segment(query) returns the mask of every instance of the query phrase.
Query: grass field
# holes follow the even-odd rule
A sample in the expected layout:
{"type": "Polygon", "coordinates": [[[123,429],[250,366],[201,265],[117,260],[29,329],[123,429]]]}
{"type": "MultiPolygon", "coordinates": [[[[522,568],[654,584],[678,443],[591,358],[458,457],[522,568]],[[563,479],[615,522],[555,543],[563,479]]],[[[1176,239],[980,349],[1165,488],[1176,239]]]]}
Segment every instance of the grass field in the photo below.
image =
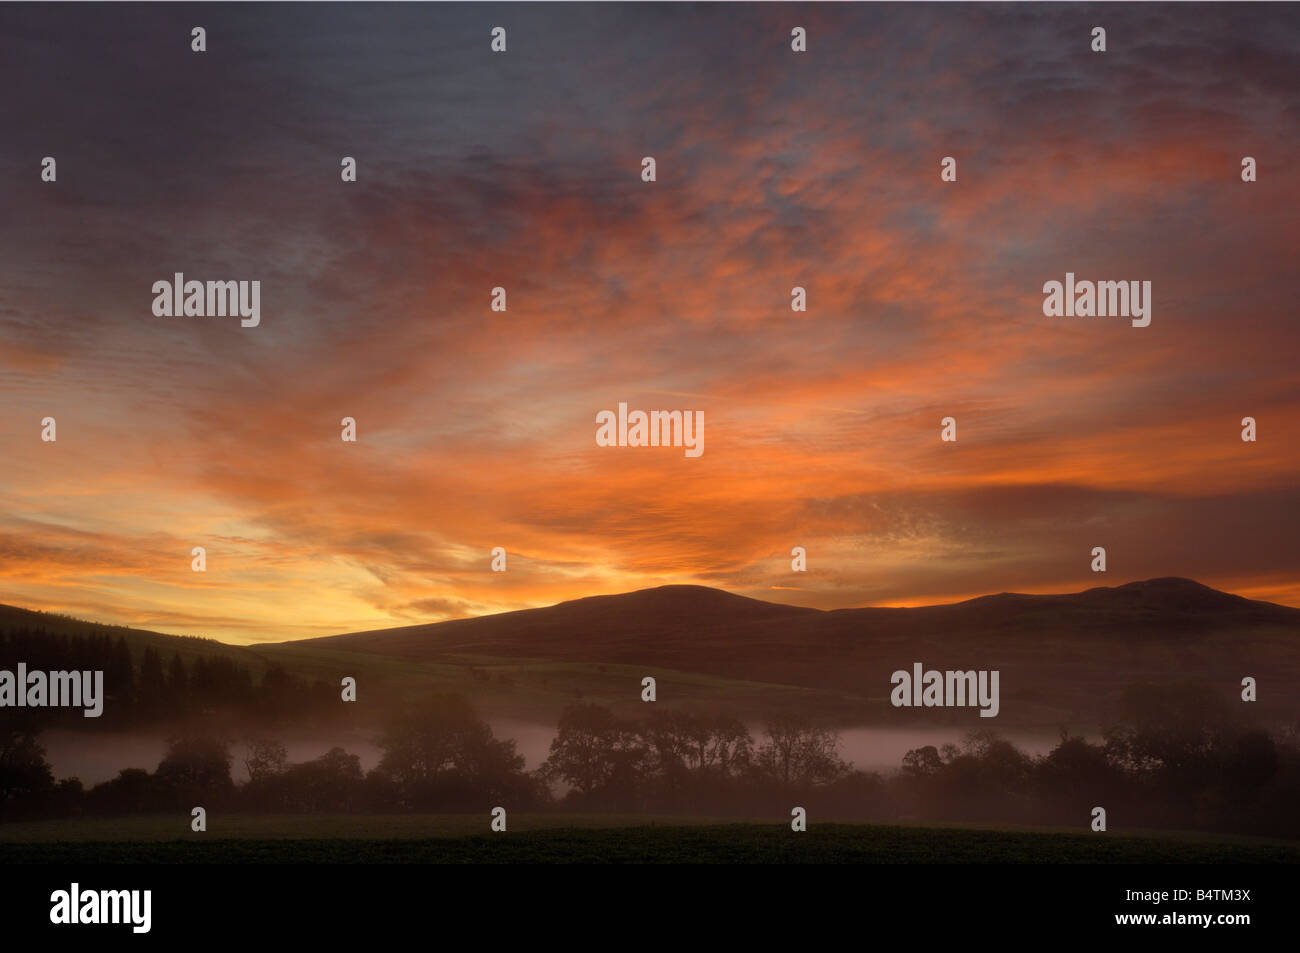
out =
{"type": "Polygon", "coordinates": [[[885,703],[883,698],[872,701],[846,693],[779,684],[746,681],[646,665],[606,664],[452,653],[424,659],[411,659],[332,649],[319,643],[254,646],[247,650],[267,663],[275,662],[297,676],[336,685],[344,674],[355,677],[369,699],[382,699],[385,705],[416,702],[437,691],[465,695],[482,714],[554,723],[565,706],[577,702],[597,703],[627,714],[642,714],[641,680],[649,674],[661,684],[672,686],[674,703],[732,713],[743,717],[760,717],[783,711],[801,711],[831,718],[851,718],[877,712],[885,703]]]}
{"type": "Polygon", "coordinates": [[[0,863],[854,863],[1300,863],[1300,844],[1245,837],[1214,837],[1184,833],[1095,834],[1061,830],[814,823],[803,833],[792,832],[787,824],[702,818],[603,815],[521,815],[510,816],[508,833],[488,833],[485,815],[309,816],[235,816],[211,819],[208,833],[189,833],[187,819],[152,817],[21,823],[0,826],[0,863]]]}

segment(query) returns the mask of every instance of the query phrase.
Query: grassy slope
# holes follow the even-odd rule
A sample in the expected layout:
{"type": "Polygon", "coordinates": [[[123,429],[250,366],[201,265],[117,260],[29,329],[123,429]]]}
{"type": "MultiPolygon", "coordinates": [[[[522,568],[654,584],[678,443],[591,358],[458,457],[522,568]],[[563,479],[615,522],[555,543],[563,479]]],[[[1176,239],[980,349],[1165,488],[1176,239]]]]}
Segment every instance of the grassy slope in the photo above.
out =
{"type": "Polygon", "coordinates": [[[275,663],[298,676],[337,685],[343,676],[357,677],[359,704],[375,699],[385,704],[411,701],[433,692],[457,692],[471,699],[484,714],[553,722],[565,705],[579,700],[601,703],[630,712],[639,710],[642,677],[650,675],[669,688],[673,701],[724,710],[745,717],[759,717],[777,709],[809,710],[850,717],[861,708],[860,700],[846,694],[784,685],[742,681],[642,665],[621,665],[548,659],[507,658],[462,652],[417,659],[338,649],[323,640],[237,647],[214,640],[186,638],[0,605],[0,627],[38,628],[54,635],[108,635],[125,639],[137,663],[147,646],[161,652],[165,664],[175,652],[189,665],[201,656],[223,656],[251,669],[256,679],[275,663]],[[488,678],[474,677],[473,668],[488,678]]]}
{"type": "Polygon", "coordinates": [[[295,673],[336,683],[346,674],[358,678],[358,702],[378,691],[386,701],[410,701],[433,692],[456,692],[469,697],[484,714],[554,721],[563,707],[576,701],[595,702],[628,713],[640,713],[644,705],[640,700],[642,677],[655,676],[661,699],[733,713],[742,717],[760,717],[778,709],[811,710],[850,718],[863,710],[862,700],[848,694],[773,683],[760,683],[644,665],[628,665],[527,658],[508,658],[460,653],[411,659],[330,649],[319,643],[302,645],[290,644],[254,648],[257,653],[295,673]]]}
{"type": "Polygon", "coordinates": [[[1182,579],[1162,579],[1066,595],[1040,596],[1001,594],[952,605],[902,609],[859,609],[825,612],[774,605],[699,587],[672,587],[575,601],[543,609],[312,640],[298,646],[356,650],[418,661],[470,653],[504,662],[522,657],[644,667],[706,674],[722,680],[797,686],[821,693],[814,703],[821,711],[843,711],[847,720],[978,724],[969,711],[893,709],[886,702],[892,672],[918,662],[934,668],[999,669],[1003,701],[998,726],[1065,726],[1086,731],[1111,718],[1123,689],[1137,682],[1205,681],[1234,698],[1243,674],[1266,677],[1272,690],[1252,708],[1264,720],[1290,720],[1300,693],[1300,610],[1251,601],[1182,579]]]}

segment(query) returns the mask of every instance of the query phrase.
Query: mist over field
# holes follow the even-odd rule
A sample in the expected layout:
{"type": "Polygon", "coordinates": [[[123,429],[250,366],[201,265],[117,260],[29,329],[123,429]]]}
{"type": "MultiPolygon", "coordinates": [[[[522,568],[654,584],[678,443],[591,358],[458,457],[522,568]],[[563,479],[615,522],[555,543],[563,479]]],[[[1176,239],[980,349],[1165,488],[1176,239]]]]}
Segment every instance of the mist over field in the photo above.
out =
{"type": "MultiPolygon", "coordinates": [[[[153,769],[166,753],[169,736],[159,732],[134,733],[130,732],[86,733],[54,728],[40,736],[52,769],[56,777],[77,777],[87,786],[113,779],[124,766],[153,769]]],[[[839,752],[846,761],[863,770],[882,772],[900,771],[906,752],[929,745],[937,747],[960,740],[960,733],[947,729],[898,729],[864,726],[839,729],[839,752]]],[[[361,732],[348,737],[291,734],[281,738],[291,762],[311,761],[339,744],[359,757],[363,770],[373,770],[378,764],[382,753],[369,733],[361,732]]],[[[545,761],[556,732],[555,725],[498,719],[490,722],[496,736],[515,740],[528,770],[535,770],[545,761]]],[[[1026,753],[1044,755],[1060,738],[1049,733],[1026,731],[1007,733],[1006,738],[1026,753]]],[[[231,746],[235,755],[232,765],[232,776],[238,783],[248,780],[248,771],[240,761],[241,745],[237,742],[231,746]]],[[[758,724],[747,725],[754,734],[762,729],[758,724]]]]}

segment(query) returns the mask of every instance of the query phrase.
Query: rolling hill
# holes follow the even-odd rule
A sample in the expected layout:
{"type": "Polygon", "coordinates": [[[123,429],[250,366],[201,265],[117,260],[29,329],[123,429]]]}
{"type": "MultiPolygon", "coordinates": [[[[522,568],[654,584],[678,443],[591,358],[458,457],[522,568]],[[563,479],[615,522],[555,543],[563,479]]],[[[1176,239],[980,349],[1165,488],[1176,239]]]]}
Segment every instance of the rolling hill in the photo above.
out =
{"type": "Polygon", "coordinates": [[[904,717],[970,721],[974,711],[896,711],[887,704],[891,673],[917,662],[939,669],[999,669],[1003,702],[999,724],[1088,726],[1108,717],[1125,687],[1140,682],[1205,681],[1236,697],[1242,676],[1251,675],[1261,682],[1259,714],[1275,719],[1294,719],[1300,690],[1300,610],[1242,598],[1182,578],[1163,578],[1060,595],[997,594],[948,605],[912,608],[872,608],[826,611],[772,604],[703,587],[673,586],[569,601],[555,606],[468,619],[311,639],[294,645],[420,661],[474,657],[483,665],[523,659],[625,667],[687,672],[732,681],[789,686],[855,699],[853,717],[874,720],[904,717]]]}
{"type": "Polygon", "coordinates": [[[630,712],[640,710],[641,677],[656,676],[660,702],[723,710],[750,719],[781,710],[814,712],[843,723],[951,723],[974,727],[1064,727],[1087,732],[1111,718],[1123,690],[1136,683],[1206,682],[1234,701],[1247,674],[1259,681],[1259,702],[1248,710],[1266,721],[1295,723],[1300,714],[1300,610],[1241,598],[1185,579],[1166,578],[1058,595],[995,594],[945,606],[822,610],[769,603],[705,587],[673,586],[575,600],[548,607],[461,620],[354,633],[286,643],[240,646],[86,622],[0,606],[0,625],[40,626],[54,633],[97,632],[123,636],[136,654],[147,645],[191,659],[198,654],[227,654],[259,673],[275,663],[300,676],[336,684],[345,675],[357,677],[364,709],[376,713],[436,690],[465,693],[487,715],[551,719],[573,700],[595,701],[630,712]],[[1001,711],[997,719],[980,719],[974,709],[893,709],[888,702],[891,673],[917,662],[936,669],[997,669],[1001,674],[1001,711]]]}

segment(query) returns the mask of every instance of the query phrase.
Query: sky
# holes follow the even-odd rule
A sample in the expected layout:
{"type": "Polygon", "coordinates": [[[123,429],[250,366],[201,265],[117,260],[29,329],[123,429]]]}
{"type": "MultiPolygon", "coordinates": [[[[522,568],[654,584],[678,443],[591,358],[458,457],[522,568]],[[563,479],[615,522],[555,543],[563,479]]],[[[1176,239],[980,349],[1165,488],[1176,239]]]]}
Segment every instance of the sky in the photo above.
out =
{"type": "Polygon", "coordinates": [[[0,603],[233,642],[275,641],[486,614],[666,584],[703,584],[762,599],[823,608],[944,603],[997,591],[1062,592],[1177,575],[1249,596],[1300,607],[1300,370],[1297,366],[1300,226],[1300,13],[1293,5],[313,5],[4,6],[0,17],[0,603]],[[1066,276],[1152,282],[1152,320],[1045,317],[1043,284],[1066,276]],[[622,402],[632,409],[704,411],[704,452],[596,445],[596,415],[622,402]],[[152,285],[178,272],[199,280],[260,280],[262,321],[154,315],[152,285]],[[1241,157],[1257,158],[1258,182],[1241,181],[1241,157]],[[807,53],[791,52],[791,27],[807,29],[807,53]],[[507,52],[489,50],[493,26],[507,28],[507,52]],[[940,181],[942,157],[957,158],[957,182],[940,181]],[[791,312],[792,287],[807,288],[808,311],[791,312]],[[357,159],[357,182],[340,180],[341,157],[357,159]],[[193,26],[206,27],[207,52],[190,51],[193,26]],[[57,181],[40,181],[42,157],[56,157],[57,181]],[[1258,441],[1241,440],[1242,417],[1257,419],[1258,441]],[[207,572],[191,571],[192,547],[206,548],[207,572]],[[1094,546],[1106,547],[1107,572],[1090,570],[1094,546]],[[343,416],[356,418],[357,442],[340,439],[343,416]],[[657,181],[641,181],[642,157],[656,158],[657,181]],[[1107,28],[1107,52],[1090,50],[1096,25],[1107,28]],[[791,571],[794,546],[807,550],[807,572],[791,571]],[[507,311],[489,308],[495,286],[507,289],[507,311]],[[57,419],[57,441],[40,439],[45,416],[57,419]],[[490,570],[496,546],[507,550],[507,572],[490,570]],[[946,416],[957,420],[957,441],[939,439],[946,416]]]}

